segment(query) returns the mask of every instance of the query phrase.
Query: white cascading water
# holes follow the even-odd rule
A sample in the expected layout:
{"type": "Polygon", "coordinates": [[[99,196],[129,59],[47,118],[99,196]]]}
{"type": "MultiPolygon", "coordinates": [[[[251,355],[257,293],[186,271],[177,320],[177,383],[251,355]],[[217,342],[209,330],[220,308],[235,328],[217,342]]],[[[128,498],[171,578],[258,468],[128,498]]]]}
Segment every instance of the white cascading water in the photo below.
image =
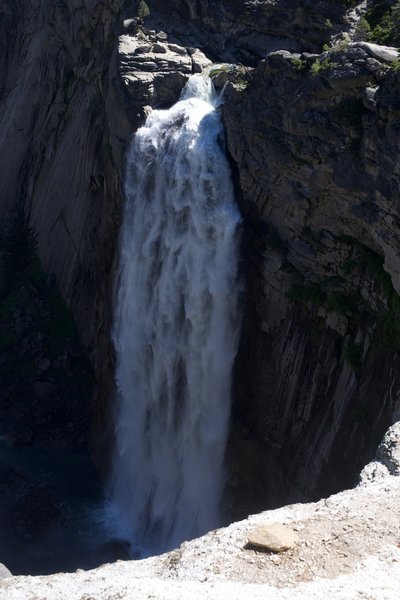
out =
{"type": "Polygon", "coordinates": [[[117,354],[116,382],[118,393],[118,405],[115,424],[116,449],[113,460],[112,499],[122,531],[130,541],[133,555],[147,555],[162,552],[221,524],[219,508],[224,481],[223,465],[230,410],[231,373],[237,349],[240,321],[238,305],[239,284],[238,263],[240,214],[235,204],[229,166],[223,150],[223,131],[218,110],[219,101],[208,75],[192,75],[179,102],[170,109],[154,111],[133,138],[128,157],[126,183],[126,200],[120,244],[120,261],[113,337],[117,354]]]}

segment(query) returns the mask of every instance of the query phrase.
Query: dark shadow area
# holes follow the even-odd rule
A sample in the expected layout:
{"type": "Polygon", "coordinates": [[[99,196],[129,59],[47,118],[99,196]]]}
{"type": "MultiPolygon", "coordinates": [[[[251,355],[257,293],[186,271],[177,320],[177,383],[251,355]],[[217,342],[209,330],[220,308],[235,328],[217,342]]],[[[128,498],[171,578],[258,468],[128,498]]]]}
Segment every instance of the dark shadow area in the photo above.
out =
{"type": "Polygon", "coordinates": [[[362,468],[373,459],[387,429],[398,417],[398,397],[393,391],[398,389],[400,356],[397,323],[398,296],[387,273],[383,270],[383,257],[350,238],[343,238],[337,242],[358,270],[357,283],[375,291],[375,312],[357,290],[355,282],[348,292],[340,278],[325,279],[322,285],[303,281],[286,259],[287,246],[274,229],[265,225],[254,226],[250,215],[246,215],[244,227],[243,261],[247,284],[240,345],[236,361],[233,389],[232,423],[226,456],[228,471],[225,501],[225,509],[229,520],[239,520],[250,514],[294,503],[315,501],[355,486],[362,468]],[[327,305],[334,315],[346,315],[349,336],[345,337],[331,327],[321,315],[321,305],[327,305]],[[268,261],[279,261],[282,287],[272,288],[262,269],[268,261]],[[278,326],[268,328],[262,318],[263,312],[267,317],[278,306],[284,307],[278,326]],[[356,337],[357,331],[369,336],[365,351],[356,337]]]}
{"type": "Polygon", "coordinates": [[[45,575],[61,571],[66,572],[80,568],[87,569],[124,557],[125,547],[113,542],[100,519],[103,501],[101,484],[86,449],[81,447],[51,448],[32,446],[13,448],[1,439],[0,447],[0,559],[14,575],[45,575]]]}
{"type": "Polygon", "coordinates": [[[114,545],[101,518],[103,502],[102,487],[88,451],[91,400],[93,389],[93,378],[91,368],[77,337],[73,320],[53,279],[43,273],[36,252],[36,238],[22,207],[18,206],[5,221],[0,241],[1,272],[0,289],[0,560],[15,574],[44,574],[93,567],[124,555],[124,550],[114,545]]]}

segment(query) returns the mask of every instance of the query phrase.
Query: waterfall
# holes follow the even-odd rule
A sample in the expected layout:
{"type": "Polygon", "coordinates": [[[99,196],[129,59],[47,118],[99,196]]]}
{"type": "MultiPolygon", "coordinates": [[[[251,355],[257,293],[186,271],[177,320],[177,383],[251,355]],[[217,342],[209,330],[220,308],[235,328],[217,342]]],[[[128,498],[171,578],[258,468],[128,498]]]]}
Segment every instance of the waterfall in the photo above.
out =
{"type": "Polygon", "coordinates": [[[223,131],[218,109],[219,100],[207,75],[193,75],[179,100],[170,110],[154,110],[134,136],[128,155],[125,190],[126,198],[120,242],[120,264],[117,282],[113,336],[117,356],[116,383],[118,393],[115,429],[116,448],[113,460],[112,497],[124,535],[129,538],[134,556],[160,553],[221,524],[219,508],[224,481],[223,464],[230,410],[231,373],[237,349],[240,321],[238,305],[238,259],[240,214],[235,204],[229,166],[223,150],[223,131]]]}

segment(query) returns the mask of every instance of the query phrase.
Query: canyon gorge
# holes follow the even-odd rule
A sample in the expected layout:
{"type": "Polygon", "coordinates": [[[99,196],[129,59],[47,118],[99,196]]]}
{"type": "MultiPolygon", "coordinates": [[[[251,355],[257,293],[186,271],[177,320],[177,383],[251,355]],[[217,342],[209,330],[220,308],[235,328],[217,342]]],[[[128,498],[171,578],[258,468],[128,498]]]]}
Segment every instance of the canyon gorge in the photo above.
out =
{"type": "MultiPolygon", "coordinates": [[[[395,42],[381,45],[361,34],[359,22],[386,3],[270,0],[154,0],[143,2],[116,0],[0,0],[0,146],[2,157],[0,184],[1,214],[5,216],[21,201],[37,236],[38,253],[44,272],[55,281],[75,323],[82,350],[68,351],[75,365],[86,356],[93,374],[93,392],[88,399],[90,420],[80,443],[88,447],[101,479],[108,482],[116,443],[115,413],[122,410],[117,388],[146,387],[144,376],[148,361],[131,377],[119,358],[131,342],[115,335],[116,281],[154,277],[157,266],[149,263],[149,275],[144,275],[143,246],[137,241],[130,249],[131,274],[123,272],[120,248],[130,193],[137,205],[154,183],[144,180],[142,190],[128,191],[129,161],[133,162],[136,181],[151,159],[131,144],[135,132],[151,145],[144,132],[182,103],[185,85],[201,74],[214,86],[219,122],[213,122],[216,172],[225,174],[218,182],[218,192],[241,212],[207,235],[209,247],[230,227],[237,232],[238,276],[224,291],[230,298],[222,312],[231,323],[237,302],[241,313],[241,335],[224,330],[225,347],[212,324],[205,335],[221,349],[222,372],[233,372],[231,408],[227,405],[221,462],[225,451],[226,477],[222,497],[223,518],[208,528],[225,525],[259,512],[296,502],[313,502],[354,486],[363,467],[372,461],[387,429],[400,419],[400,185],[400,59],[395,42]]],[[[388,502],[398,503],[397,471],[380,478],[378,473],[346,496],[333,496],[331,509],[341,511],[348,501],[360,509],[368,488],[384,514],[388,502]]],[[[131,310],[131,329],[142,324],[153,338],[162,330],[164,346],[173,338],[149,299],[138,298],[134,304],[120,304],[120,316],[131,310]]],[[[220,263],[212,263],[218,251],[202,256],[199,244],[193,252],[196,264],[207,264],[207,273],[224,273],[220,263]]],[[[149,229],[163,210],[156,196],[155,205],[144,204],[141,224],[149,229]]],[[[3,598],[19,598],[17,578],[9,579],[3,598]]],[[[165,564],[149,558],[148,578],[158,577],[165,564]]],[[[166,147],[179,143],[160,126],[157,131],[166,147]]],[[[203,376],[212,390],[220,384],[211,374],[211,363],[203,376]]],[[[172,328],[187,338],[178,310],[172,328]]],[[[90,598],[90,591],[83,586],[76,598],[90,598]]],[[[193,333],[193,347],[200,349],[200,333],[193,333]]],[[[94,597],[117,597],[117,589],[94,597]]],[[[146,421],[146,411],[139,409],[135,418],[146,421]]],[[[168,241],[169,228],[164,221],[160,226],[168,241]]],[[[185,367],[193,360],[180,350],[185,367]]],[[[290,510],[277,518],[295,519],[290,510]]],[[[162,425],[151,432],[154,438],[161,434],[162,425]]],[[[243,584],[258,583],[250,574],[243,584]]],[[[204,401],[205,416],[214,409],[204,401]]],[[[206,536],[201,544],[218,544],[206,536]]],[[[109,548],[100,557],[111,561],[109,548]]],[[[201,581],[207,568],[192,578],[201,581]]],[[[171,235],[177,239],[182,232],[177,228],[171,235]]]]}

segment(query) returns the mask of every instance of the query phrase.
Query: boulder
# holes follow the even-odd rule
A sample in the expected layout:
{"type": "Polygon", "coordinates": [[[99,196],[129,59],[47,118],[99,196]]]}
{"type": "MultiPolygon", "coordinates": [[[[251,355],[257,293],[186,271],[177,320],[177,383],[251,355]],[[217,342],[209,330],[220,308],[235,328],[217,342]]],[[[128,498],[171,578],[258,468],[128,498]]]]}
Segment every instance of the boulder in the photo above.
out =
{"type": "Polygon", "coordinates": [[[9,570],[4,564],[0,563],[0,580],[3,579],[10,577],[12,577],[12,574],[9,570]]]}
{"type": "Polygon", "coordinates": [[[277,553],[286,551],[294,547],[298,541],[298,537],[292,529],[283,525],[276,523],[263,523],[256,528],[249,536],[248,543],[248,547],[253,547],[259,550],[277,553]]]}
{"type": "Polygon", "coordinates": [[[387,468],[392,475],[400,476],[400,421],[391,426],[385,435],[384,438],[377,451],[377,457],[387,468]]]}
{"type": "Polygon", "coordinates": [[[367,42],[362,41],[358,42],[354,42],[351,46],[361,48],[365,50],[369,55],[378,60],[389,63],[399,59],[399,53],[397,49],[393,47],[389,47],[367,42]]]}

